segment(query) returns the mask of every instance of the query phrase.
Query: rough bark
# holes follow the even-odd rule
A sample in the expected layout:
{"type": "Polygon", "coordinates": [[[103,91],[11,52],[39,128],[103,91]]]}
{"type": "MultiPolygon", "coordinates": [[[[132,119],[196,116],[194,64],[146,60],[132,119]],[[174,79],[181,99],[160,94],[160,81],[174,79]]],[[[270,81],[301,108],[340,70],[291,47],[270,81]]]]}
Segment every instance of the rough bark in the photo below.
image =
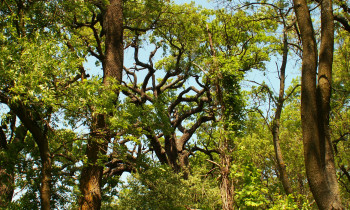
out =
{"type": "MultiPolygon", "coordinates": [[[[91,129],[93,136],[88,142],[86,154],[88,159],[87,163],[83,168],[80,180],[80,187],[82,195],[79,202],[80,209],[100,209],[102,196],[101,192],[103,171],[103,166],[98,164],[99,155],[105,155],[107,151],[107,146],[110,139],[106,119],[108,116],[97,113],[95,119],[93,119],[94,125],[91,129]]],[[[102,62],[103,64],[103,83],[107,88],[111,83],[111,79],[112,79],[120,83],[122,79],[123,61],[123,0],[110,0],[110,4],[106,6],[106,11],[104,11],[103,24],[103,30],[105,34],[105,54],[102,62]]],[[[120,90],[114,90],[118,93],[120,90]]]]}
{"type": "Polygon", "coordinates": [[[332,149],[329,138],[329,118],[330,104],[329,106],[331,83],[331,71],[333,59],[334,25],[333,26],[332,0],[325,0],[321,1],[321,34],[320,65],[318,81],[318,86],[316,86],[316,77],[318,60],[317,53],[317,47],[310,14],[306,0],[294,0],[294,5],[298,23],[300,29],[303,46],[302,73],[301,98],[301,112],[304,152],[306,172],[311,191],[319,209],[343,209],[339,192],[337,180],[335,178],[334,162],[332,149]]]}
{"type": "Polygon", "coordinates": [[[287,36],[285,31],[284,36],[284,41],[283,58],[282,65],[280,71],[280,86],[279,93],[276,110],[272,126],[272,131],[273,139],[275,154],[277,162],[277,166],[279,173],[279,177],[282,183],[285,193],[288,195],[292,193],[292,189],[291,186],[284,161],[281,148],[280,145],[279,131],[280,125],[280,121],[284,100],[285,78],[285,73],[287,60],[288,50],[287,36]]]}
{"type": "Polygon", "coordinates": [[[221,164],[220,171],[221,178],[220,187],[220,189],[222,204],[222,209],[225,210],[233,210],[234,208],[234,186],[233,181],[229,178],[230,172],[230,168],[232,163],[232,159],[229,152],[229,154],[225,153],[227,152],[225,147],[224,149],[225,150],[220,153],[221,164]]]}
{"type": "MultiPolygon", "coordinates": [[[[331,191],[334,195],[336,202],[335,206],[341,206],[341,201],[339,188],[337,180],[334,158],[332,143],[330,137],[329,117],[330,111],[331,88],[332,74],[333,53],[334,49],[334,24],[332,4],[332,0],[322,0],[321,3],[321,40],[319,60],[318,82],[317,89],[317,96],[319,123],[320,140],[324,146],[325,153],[325,157],[323,165],[326,171],[326,177],[331,191]]],[[[321,150],[322,154],[324,152],[321,150]]]]}
{"type": "Polygon", "coordinates": [[[101,205],[101,200],[102,196],[101,191],[102,184],[103,166],[97,164],[100,153],[105,154],[103,146],[96,141],[101,139],[90,139],[88,143],[86,154],[88,159],[87,165],[83,168],[80,180],[80,189],[82,194],[82,198],[80,200],[79,204],[81,209],[100,209],[101,205]]]}
{"type": "Polygon", "coordinates": [[[120,83],[122,81],[123,61],[124,50],[123,45],[123,0],[110,0],[110,3],[107,8],[103,22],[103,29],[105,32],[106,37],[105,44],[105,57],[103,63],[104,76],[103,77],[103,82],[106,86],[110,85],[108,79],[112,78],[120,83]]]}

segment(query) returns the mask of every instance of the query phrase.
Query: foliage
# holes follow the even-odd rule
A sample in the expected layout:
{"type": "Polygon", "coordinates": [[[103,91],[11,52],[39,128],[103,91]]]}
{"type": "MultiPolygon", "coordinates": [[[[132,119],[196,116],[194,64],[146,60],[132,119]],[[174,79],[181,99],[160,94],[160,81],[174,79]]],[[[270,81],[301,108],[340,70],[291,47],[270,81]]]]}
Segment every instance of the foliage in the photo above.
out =
{"type": "Polygon", "coordinates": [[[183,179],[181,174],[174,174],[168,167],[157,166],[142,173],[134,174],[128,179],[128,184],[123,186],[120,192],[119,199],[120,201],[116,204],[116,208],[121,209],[184,209],[188,208],[211,209],[216,209],[220,206],[219,191],[215,184],[209,179],[197,172],[198,173],[192,175],[186,180],[183,179]]]}
{"type": "Polygon", "coordinates": [[[339,36],[336,45],[340,45],[335,52],[335,55],[333,71],[333,92],[331,104],[332,108],[331,117],[331,121],[330,125],[332,129],[331,132],[331,137],[334,144],[334,149],[338,166],[340,170],[338,174],[340,181],[341,191],[347,207],[349,206],[349,202],[346,201],[349,200],[349,189],[347,186],[349,185],[350,181],[346,174],[349,174],[349,144],[350,130],[349,123],[350,117],[349,106],[350,90],[349,77],[350,75],[348,59],[349,53],[349,49],[346,44],[349,43],[349,36],[348,32],[340,31],[339,36]]]}
{"type": "MultiPolygon", "coordinates": [[[[287,1],[260,1],[252,3],[218,5],[215,9],[204,8],[193,3],[179,5],[167,0],[124,0],[124,40],[125,53],[123,83],[111,80],[108,87],[103,85],[103,74],[105,42],[102,16],[110,1],[15,1],[9,0],[0,2],[0,173],[0,185],[7,182],[9,175],[14,174],[13,186],[16,192],[6,209],[40,209],[41,163],[40,145],[19,114],[14,107],[21,106],[25,113],[47,138],[51,162],[51,209],[79,209],[78,199],[81,194],[79,187],[82,166],[88,162],[86,153],[88,142],[105,143],[105,154],[96,154],[97,164],[103,167],[102,188],[102,209],[220,209],[223,203],[220,192],[220,180],[225,163],[229,166],[229,178],[234,188],[234,205],[239,209],[312,209],[314,204],[305,175],[303,149],[301,133],[299,77],[294,78],[285,92],[285,100],[280,122],[280,143],[292,187],[293,193],[287,196],[279,179],[271,131],[272,113],[276,108],[276,93],[264,79],[275,81],[271,63],[277,63],[282,52],[280,36],[285,29],[291,46],[290,54],[296,61],[300,53],[298,29],[293,26],[292,8],[287,1]],[[97,117],[97,113],[106,117],[105,121],[110,141],[106,143],[100,138],[94,138],[93,127],[97,117]],[[253,82],[259,86],[245,87],[246,80],[252,80],[246,72],[259,72],[267,77],[253,82]],[[186,165],[177,170],[172,164],[180,164],[180,157],[185,157],[186,165]],[[89,65],[90,70],[85,65],[92,57],[97,58],[96,66],[89,65]],[[125,171],[130,173],[126,182],[122,184],[121,176],[125,171]],[[223,163],[225,158],[231,162],[223,163]],[[170,157],[175,157],[171,164],[170,157]]],[[[338,28],[336,32],[337,39],[333,69],[333,90],[330,121],[331,131],[342,198],[346,207],[350,206],[349,151],[350,116],[349,33],[338,28]]],[[[288,66],[286,71],[290,71],[294,66],[288,66]]]]}

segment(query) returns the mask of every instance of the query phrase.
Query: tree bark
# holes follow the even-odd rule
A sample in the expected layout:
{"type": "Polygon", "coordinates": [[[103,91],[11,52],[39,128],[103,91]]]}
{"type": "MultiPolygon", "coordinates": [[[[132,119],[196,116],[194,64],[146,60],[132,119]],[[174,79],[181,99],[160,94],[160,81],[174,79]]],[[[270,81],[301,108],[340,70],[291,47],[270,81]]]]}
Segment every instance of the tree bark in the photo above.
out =
{"type": "Polygon", "coordinates": [[[332,143],[330,137],[329,119],[330,107],[331,92],[332,70],[333,57],[334,45],[334,20],[333,15],[332,0],[321,0],[321,42],[319,60],[318,85],[317,86],[317,96],[319,123],[320,140],[322,143],[321,152],[325,154],[325,163],[322,163],[325,168],[327,181],[330,187],[331,192],[335,195],[335,199],[337,203],[341,205],[341,201],[339,188],[337,180],[334,158],[332,143]],[[325,152],[323,152],[323,144],[325,152]]]}
{"type": "Polygon", "coordinates": [[[220,174],[221,178],[220,183],[220,189],[222,204],[222,209],[225,210],[233,210],[234,208],[234,187],[233,180],[229,177],[230,173],[230,170],[232,162],[232,156],[231,158],[232,151],[229,144],[228,140],[226,136],[222,136],[223,140],[220,150],[220,158],[221,162],[220,167],[220,174]]]}
{"type": "Polygon", "coordinates": [[[105,154],[105,147],[97,142],[101,139],[90,139],[88,143],[86,153],[88,160],[87,164],[84,167],[81,174],[80,183],[80,188],[82,195],[79,202],[80,209],[86,210],[95,209],[100,209],[102,196],[101,190],[103,171],[103,166],[98,164],[99,154],[105,154]]]}
{"type": "MultiPolygon", "coordinates": [[[[105,155],[107,151],[107,146],[110,138],[106,121],[108,116],[96,112],[96,116],[94,120],[94,125],[91,129],[93,136],[88,142],[86,154],[88,159],[86,164],[83,168],[80,180],[80,188],[82,195],[79,201],[79,209],[101,209],[101,201],[102,195],[101,190],[102,186],[103,166],[98,164],[100,155],[105,155]]],[[[115,80],[120,84],[122,80],[123,60],[123,0],[110,0],[110,4],[106,6],[106,11],[104,11],[103,24],[103,30],[105,33],[105,54],[102,61],[103,67],[103,83],[105,87],[109,87],[113,78],[115,80]]],[[[119,90],[114,90],[118,93],[119,93],[119,90]]]]}
{"type": "Polygon", "coordinates": [[[301,96],[301,112],[304,152],[306,171],[309,185],[319,209],[343,209],[342,205],[335,173],[333,154],[329,136],[329,121],[331,80],[331,73],[333,58],[333,52],[334,32],[332,4],[332,0],[321,0],[321,33],[320,66],[318,80],[318,86],[316,86],[317,63],[318,63],[316,40],[309,11],[306,0],[294,0],[294,5],[298,23],[300,29],[303,46],[302,73],[301,96]]]}
{"type": "Polygon", "coordinates": [[[42,164],[41,173],[41,185],[40,189],[41,197],[41,209],[44,210],[48,210],[50,209],[51,191],[51,184],[52,172],[51,174],[52,165],[51,156],[49,151],[48,142],[46,138],[46,136],[44,136],[44,138],[42,142],[39,146],[40,155],[42,164]]]}
{"type": "Polygon", "coordinates": [[[104,64],[103,68],[104,74],[103,78],[103,82],[107,87],[109,84],[109,79],[112,78],[121,83],[122,79],[123,63],[124,50],[123,43],[123,0],[110,0],[110,4],[107,7],[104,18],[103,23],[103,29],[105,32],[106,37],[105,44],[105,57],[103,63],[104,64]]]}

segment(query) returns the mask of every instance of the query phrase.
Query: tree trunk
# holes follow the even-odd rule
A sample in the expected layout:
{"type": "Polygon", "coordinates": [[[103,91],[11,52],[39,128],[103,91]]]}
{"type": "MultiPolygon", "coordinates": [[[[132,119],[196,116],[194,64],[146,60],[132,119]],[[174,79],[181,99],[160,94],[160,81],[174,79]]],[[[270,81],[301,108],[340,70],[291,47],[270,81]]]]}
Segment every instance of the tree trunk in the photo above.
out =
{"type": "Polygon", "coordinates": [[[106,37],[105,44],[105,57],[103,63],[103,74],[104,72],[103,81],[104,85],[106,86],[110,85],[108,80],[112,78],[116,80],[117,82],[121,83],[122,79],[123,63],[124,50],[123,43],[123,0],[110,0],[110,4],[107,7],[103,21],[103,29],[105,32],[106,37]]]}
{"type": "Polygon", "coordinates": [[[326,171],[326,177],[331,191],[334,195],[337,202],[341,207],[341,201],[339,188],[337,180],[334,158],[332,143],[330,137],[329,119],[330,107],[331,90],[332,72],[333,54],[334,48],[334,24],[332,4],[332,0],[322,0],[321,3],[321,40],[319,60],[318,85],[317,88],[317,96],[319,123],[319,129],[322,145],[321,150],[322,154],[325,153],[325,158],[322,164],[326,171]]]}
{"type": "Polygon", "coordinates": [[[176,141],[176,137],[174,133],[165,136],[165,144],[164,148],[167,155],[168,165],[177,173],[181,172],[181,168],[178,162],[179,155],[178,153],[179,151],[177,147],[176,141]]]}
{"type": "Polygon", "coordinates": [[[220,189],[222,204],[222,209],[225,210],[233,210],[234,208],[234,187],[233,182],[229,177],[230,173],[230,169],[232,161],[230,154],[231,153],[227,151],[228,145],[225,141],[223,147],[220,153],[221,165],[220,170],[221,180],[220,185],[220,189]]]}
{"type": "MultiPolygon", "coordinates": [[[[96,113],[96,117],[94,120],[93,118],[94,124],[91,129],[94,134],[92,138],[88,142],[86,154],[88,159],[87,164],[83,168],[80,180],[80,188],[82,195],[79,202],[80,209],[101,209],[101,200],[102,196],[101,191],[102,186],[103,166],[98,164],[100,155],[105,155],[107,151],[107,146],[110,139],[106,120],[108,116],[96,113]]],[[[105,53],[103,61],[103,83],[107,88],[111,83],[110,79],[113,79],[120,83],[122,79],[123,61],[123,0],[110,0],[110,4],[105,7],[107,7],[103,18],[103,29],[105,33],[105,53]]],[[[119,90],[114,90],[118,93],[119,93],[119,90]]]]}
{"type": "Polygon", "coordinates": [[[41,145],[37,145],[39,146],[41,160],[42,164],[41,171],[41,184],[40,188],[41,198],[41,209],[44,210],[48,210],[50,209],[51,191],[51,184],[52,172],[51,174],[52,165],[51,156],[49,151],[48,142],[45,137],[45,139],[41,145]]]}
{"type": "Polygon", "coordinates": [[[184,147],[186,141],[181,141],[184,139],[179,139],[176,137],[176,133],[171,133],[173,134],[167,135],[165,137],[165,143],[164,150],[166,154],[167,164],[172,168],[175,173],[183,173],[183,177],[184,179],[188,179],[189,175],[189,162],[188,158],[190,154],[184,147]]]}
{"type": "Polygon", "coordinates": [[[103,166],[98,164],[99,154],[105,154],[104,146],[98,143],[99,139],[90,139],[88,143],[86,153],[88,160],[87,164],[84,167],[81,174],[80,183],[80,188],[82,195],[79,202],[80,209],[85,210],[96,209],[100,209],[101,205],[101,200],[102,196],[101,191],[101,187],[103,171],[103,166]]]}
{"type": "Polygon", "coordinates": [[[329,136],[329,121],[331,80],[331,73],[333,58],[334,27],[332,9],[332,0],[321,0],[321,36],[320,65],[318,81],[318,85],[316,88],[317,58],[317,48],[315,36],[309,11],[306,0],[294,0],[294,5],[303,44],[302,78],[301,97],[301,113],[303,137],[305,164],[308,181],[315,200],[319,209],[343,209],[342,205],[335,173],[333,154],[329,136]]]}
{"type": "Polygon", "coordinates": [[[280,144],[279,131],[281,114],[283,106],[284,100],[285,78],[285,73],[288,53],[288,49],[287,36],[285,31],[284,34],[284,43],[283,56],[282,65],[280,71],[280,83],[279,96],[278,98],[276,111],[272,126],[272,131],[273,139],[275,154],[277,162],[277,166],[279,173],[279,177],[281,181],[286,194],[288,195],[292,193],[292,189],[291,186],[284,161],[280,144]]]}
{"type": "Polygon", "coordinates": [[[47,132],[41,128],[38,124],[39,119],[35,116],[33,120],[33,116],[40,115],[37,113],[33,113],[22,104],[19,102],[15,103],[9,103],[10,109],[16,114],[23,124],[31,133],[39,149],[42,167],[41,165],[41,182],[40,191],[41,205],[41,209],[46,210],[50,209],[51,191],[51,179],[52,175],[51,171],[52,165],[48,139],[47,138],[47,132]]]}

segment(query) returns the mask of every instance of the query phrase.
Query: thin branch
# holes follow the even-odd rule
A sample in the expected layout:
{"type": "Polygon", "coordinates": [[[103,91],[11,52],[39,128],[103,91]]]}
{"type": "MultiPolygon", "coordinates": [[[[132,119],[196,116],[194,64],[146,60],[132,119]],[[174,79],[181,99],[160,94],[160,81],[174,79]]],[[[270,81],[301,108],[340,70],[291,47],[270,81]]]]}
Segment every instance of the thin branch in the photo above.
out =
{"type": "Polygon", "coordinates": [[[207,159],[205,160],[219,167],[220,169],[221,167],[221,165],[211,160],[207,159]]]}

